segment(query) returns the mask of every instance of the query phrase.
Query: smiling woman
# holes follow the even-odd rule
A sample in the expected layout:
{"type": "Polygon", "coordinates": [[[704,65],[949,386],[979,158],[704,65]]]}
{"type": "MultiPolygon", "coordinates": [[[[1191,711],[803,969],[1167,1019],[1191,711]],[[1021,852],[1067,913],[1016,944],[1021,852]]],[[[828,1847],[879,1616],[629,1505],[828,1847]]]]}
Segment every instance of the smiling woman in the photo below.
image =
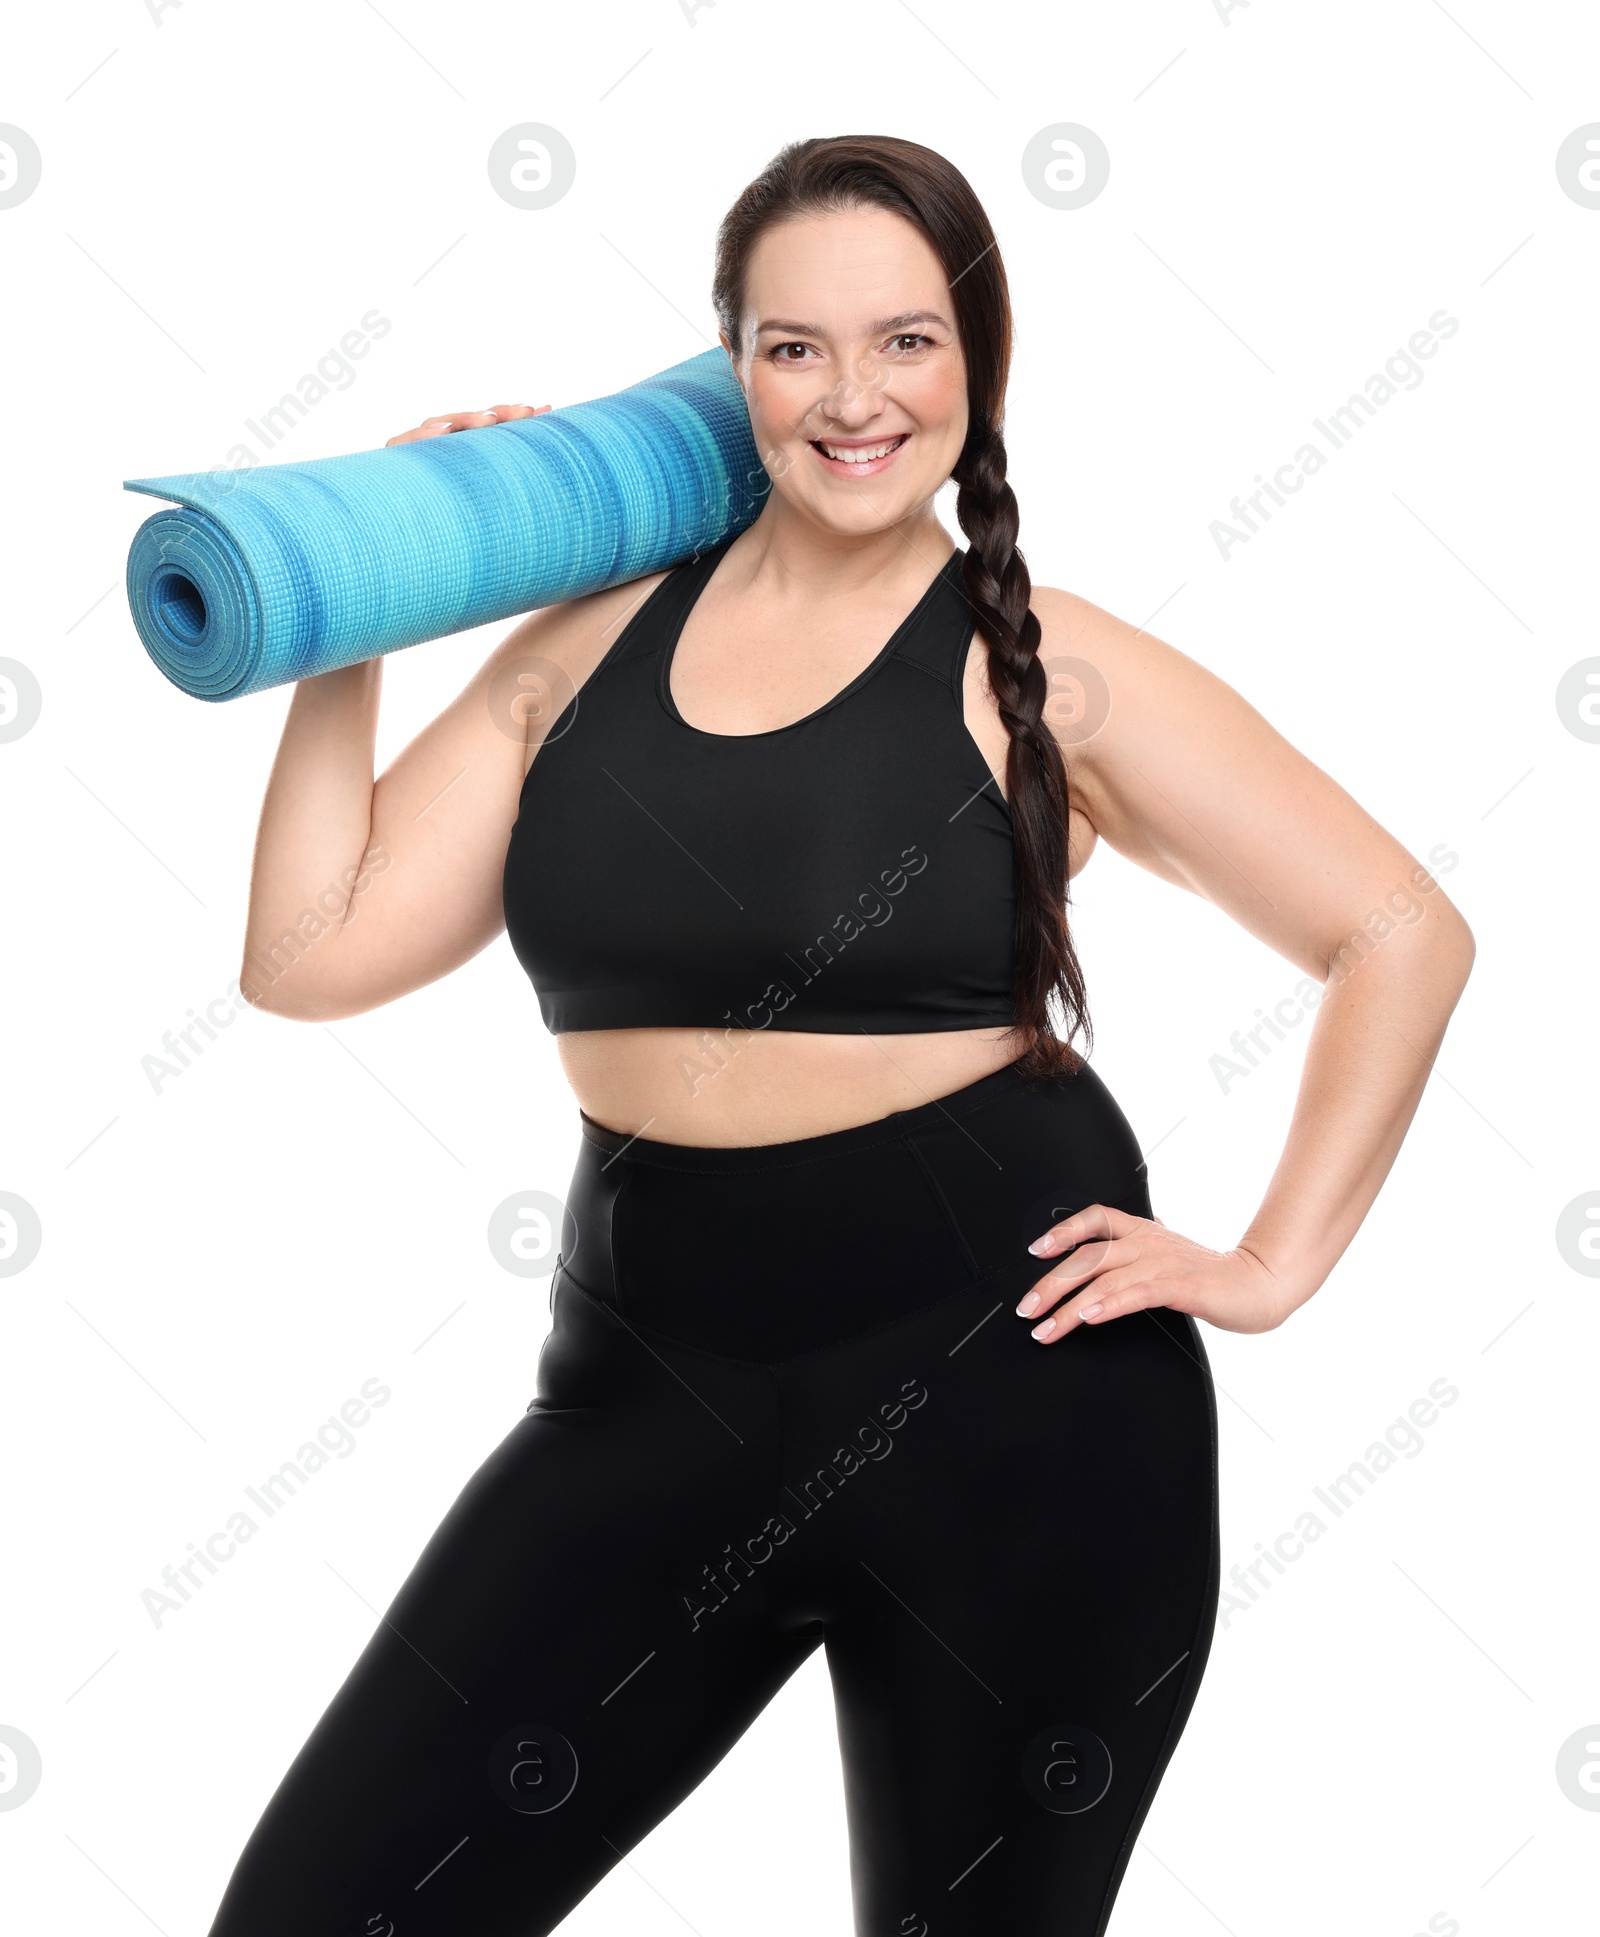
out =
{"type": "MultiPolygon", "coordinates": [[[[255,999],[275,1013],[317,1020],[374,1007],[447,973],[506,927],[576,1092],[580,1148],[533,1403],[454,1505],[274,1797],[235,1870],[212,1936],[528,1937],[547,1931],[712,1768],[810,1652],[824,1646],[836,1696],[859,1937],[1101,1937],[1139,1829],[1198,1692],[1217,1612],[1216,1405],[1199,1320],[1247,1334],[1277,1326],[1317,1290],[1360,1224],[1397,1153],[1473,954],[1467,926],[1408,853],[1232,690],[1179,652],[1068,592],[1031,586],[1002,434],[1012,323],[999,247],[969,183],[943,156],[889,136],[796,142],[741,193],[720,226],[713,303],[772,489],[750,528],[668,572],[539,613],[517,625],[455,702],[373,779],[381,660],[300,683],[261,812],[246,959],[375,843],[391,860],[341,922],[255,999]],[[1088,1062],[1087,1001],[1067,918],[1068,886],[1098,839],[1231,914],[1321,988],[1289,1141],[1255,1219],[1228,1252],[1193,1243],[1153,1216],[1138,1138],[1088,1062]],[[1418,884],[1418,913],[1345,973],[1339,951],[1397,879],[1418,884]],[[905,1393],[918,1419],[867,1472],[849,1435],[905,1393]],[[1097,704],[1056,717],[1047,667],[1070,663],[1097,704]],[[964,549],[939,524],[934,498],[953,479],[964,549]]],[[[408,437],[489,432],[520,407],[428,420],[408,437]]]]}

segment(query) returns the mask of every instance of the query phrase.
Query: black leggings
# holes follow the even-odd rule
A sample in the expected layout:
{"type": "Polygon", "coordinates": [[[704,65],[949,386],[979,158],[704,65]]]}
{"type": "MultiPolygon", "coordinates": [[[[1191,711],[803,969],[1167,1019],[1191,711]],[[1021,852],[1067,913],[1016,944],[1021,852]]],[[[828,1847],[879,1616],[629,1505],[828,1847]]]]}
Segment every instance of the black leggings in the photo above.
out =
{"type": "Polygon", "coordinates": [[[560,1919],[719,1762],[813,1649],[826,1645],[842,1749],[858,1937],[1097,1937],[1202,1675],[1219,1594],[1215,1407],[1206,1355],[1192,1319],[1158,1308],[1038,1344],[1012,1308],[1046,1268],[1025,1249],[1056,1218],[1096,1200],[1149,1216],[1140,1152],[1125,1118],[1092,1070],[1031,1086],[1009,1067],[939,1101],[834,1134],[731,1151],[627,1139],[584,1119],[568,1234],[531,1406],[460,1494],[275,1794],[236,1865],[211,1937],[538,1937],[560,1919]]]}

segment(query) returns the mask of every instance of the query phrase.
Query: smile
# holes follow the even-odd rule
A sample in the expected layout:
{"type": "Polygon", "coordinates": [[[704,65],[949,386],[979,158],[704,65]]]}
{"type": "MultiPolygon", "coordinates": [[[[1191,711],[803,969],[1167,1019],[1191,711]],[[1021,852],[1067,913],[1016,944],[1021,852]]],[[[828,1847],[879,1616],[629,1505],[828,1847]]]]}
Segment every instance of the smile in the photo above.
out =
{"type": "Polygon", "coordinates": [[[886,468],[909,438],[910,433],[901,433],[891,437],[872,441],[823,439],[811,440],[811,447],[827,467],[837,475],[861,476],[872,475],[886,468]]]}

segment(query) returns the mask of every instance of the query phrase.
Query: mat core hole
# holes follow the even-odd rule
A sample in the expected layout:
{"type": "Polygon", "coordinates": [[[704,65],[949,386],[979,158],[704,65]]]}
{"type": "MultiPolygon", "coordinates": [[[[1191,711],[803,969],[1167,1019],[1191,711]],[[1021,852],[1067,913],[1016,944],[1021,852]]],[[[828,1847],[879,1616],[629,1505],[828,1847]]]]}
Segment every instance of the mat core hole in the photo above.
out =
{"type": "Polygon", "coordinates": [[[204,596],[192,580],[183,574],[175,571],[165,574],[155,588],[155,602],[160,621],[169,634],[181,641],[197,640],[205,630],[207,614],[204,596]]]}

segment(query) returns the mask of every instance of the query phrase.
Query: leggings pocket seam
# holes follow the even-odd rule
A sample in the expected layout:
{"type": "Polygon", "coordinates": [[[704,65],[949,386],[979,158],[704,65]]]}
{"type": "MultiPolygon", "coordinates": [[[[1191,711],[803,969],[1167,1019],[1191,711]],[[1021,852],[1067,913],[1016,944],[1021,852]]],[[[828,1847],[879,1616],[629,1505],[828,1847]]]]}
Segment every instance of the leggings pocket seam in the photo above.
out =
{"type": "Polygon", "coordinates": [[[611,1291],[614,1308],[619,1315],[627,1315],[620,1265],[617,1253],[617,1231],[619,1208],[636,1174],[631,1167],[624,1166],[621,1177],[607,1207],[606,1216],[606,1235],[611,1291]]]}
{"type": "Polygon", "coordinates": [[[904,1146],[922,1177],[959,1249],[970,1279],[976,1281],[982,1276],[982,1269],[946,1195],[924,1153],[913,1135],[907,1134],[902,1139],[904,1146]]]}

